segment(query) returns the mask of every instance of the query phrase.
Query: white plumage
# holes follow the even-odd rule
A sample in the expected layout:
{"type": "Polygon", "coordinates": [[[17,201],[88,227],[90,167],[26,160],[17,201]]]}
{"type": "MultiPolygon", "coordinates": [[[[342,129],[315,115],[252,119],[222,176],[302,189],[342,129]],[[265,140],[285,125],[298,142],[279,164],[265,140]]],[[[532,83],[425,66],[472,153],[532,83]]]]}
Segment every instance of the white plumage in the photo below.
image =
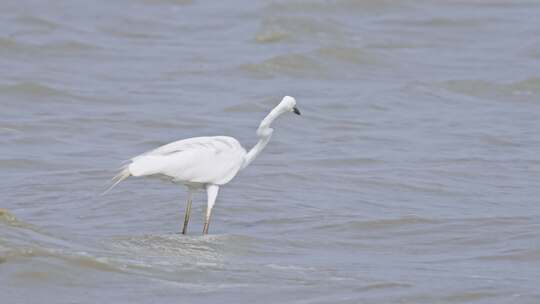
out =
{"type": "Polygon", "coordinates": [[[203,233],[207,233],[211,214],[220,186],[225,184],[234,178],[239,171],[249,165],[268,143],[273,131],[270,127],[271,123],[281,114],[289,112],[300,113],[296,107],[296,102],[293,97],[285,96],[282,100],[263,120],[257,130],[259,141],[248,153],[236,139],[229,136],[197,137],[180,140],[165,145],[135,157],[130,160],[113,179],[113,183],[106,193],[123,180],[131,176],[165,176],[174,182],[186,185],[190,191],[187,203],[184,225],[182,233],[186,233],[190,216],[192,191],[198,188],[206,188],[208,201],[203,233]]]}
{"type": "Polygon", "coordinates": [[[128,167],[131,175],[138,177],[142,176],[158,174],[164,175],[170,177],[173,181],[183,183],[188,182],[191,184],[211,184],[222,185],[230,181],[237,173],[240,169],[247,153],[237,140],[231,137],[221,136],[214,137],[198,137],[181,140],[171,143],[134,158],[128,167]]]}

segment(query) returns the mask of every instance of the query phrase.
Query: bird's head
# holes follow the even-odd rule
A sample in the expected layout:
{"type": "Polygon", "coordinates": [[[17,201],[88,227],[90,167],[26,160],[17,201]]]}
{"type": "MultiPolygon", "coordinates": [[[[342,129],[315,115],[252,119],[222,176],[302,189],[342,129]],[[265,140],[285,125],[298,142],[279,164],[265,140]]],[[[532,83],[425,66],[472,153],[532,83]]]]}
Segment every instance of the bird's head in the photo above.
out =
{"type": "Polygon", "coordinates": [[[269,138],[274,130],[270,126],[273,121],[279,116],[288,112],[292,112],[300,116],[300,112],[296,106],[296,99],[290,96],[285,96],[277,106],[262,120],[257,131],[258,136],[261,137],[269,138]]]}
{"type": "Polygon", "coordinates": [[[299,115],[301,114],[297,107],[296,106],[296,101],[294,97],[289,96],[285,96],[280,103],[281,106],[288,111],[296,114],[299,115]]]}

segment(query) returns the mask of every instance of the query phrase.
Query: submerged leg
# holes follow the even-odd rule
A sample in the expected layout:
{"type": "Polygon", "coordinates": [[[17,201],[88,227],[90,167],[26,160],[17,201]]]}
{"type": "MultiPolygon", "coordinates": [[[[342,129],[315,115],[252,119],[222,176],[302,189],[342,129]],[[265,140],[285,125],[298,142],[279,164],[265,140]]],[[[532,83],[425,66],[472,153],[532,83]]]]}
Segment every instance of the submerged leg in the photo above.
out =
{"type": "Polygon", "coordinates": [[[219,185],[210,184],[206,186],[207,194],[207,207],[204,226],[203,230],[203,234],[208,234],[208,229],[211,215],[217,196],[219,188],[219,185]]]}
{"type": "Polygon", "coordinates": [[[188,198],[185,211],[185,217],[182,232],[182,234],[186,234],[191,212],[192,198],[192,194],[191,190],[187,190],[189,191],[188,198]]]}

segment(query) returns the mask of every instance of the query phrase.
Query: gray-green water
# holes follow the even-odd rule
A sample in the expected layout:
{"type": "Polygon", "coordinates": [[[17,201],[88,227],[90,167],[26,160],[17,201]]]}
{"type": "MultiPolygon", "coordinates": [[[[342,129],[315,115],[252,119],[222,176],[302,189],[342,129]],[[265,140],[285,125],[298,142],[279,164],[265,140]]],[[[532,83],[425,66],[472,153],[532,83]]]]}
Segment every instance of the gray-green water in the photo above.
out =
{"type": "Polygon", "coordinates": [[[0,206],[0,263],[0,303],[376,303],[540,303],[540,157],[540,1],[380,1],[376,0],[306,1],[75,1],[4,1],[0,7],[0,206]],[[157,180],[129,179],[106,196],[98,196],[123,160],[173,140],[200,135],[231,135],[248,148],[256,142],[255,130],[259,122],[284,94],[296,96],[303,117],[287,116],[276,122],[274,137],[260,157],[220,192],[209,236],[201,237],[204,194],[196,196],[190,236],[179,235],[186,190],[157,180]]]}

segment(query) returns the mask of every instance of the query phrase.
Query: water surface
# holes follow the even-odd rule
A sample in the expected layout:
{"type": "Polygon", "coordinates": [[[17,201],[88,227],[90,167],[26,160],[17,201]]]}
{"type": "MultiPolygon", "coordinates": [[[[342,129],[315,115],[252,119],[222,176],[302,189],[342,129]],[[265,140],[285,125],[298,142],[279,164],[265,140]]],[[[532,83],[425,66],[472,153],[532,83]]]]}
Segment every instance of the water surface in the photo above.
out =
{"type": "Polygon", "coordinates": [[[540,139],[540,41],[538,37],[540,3],[533,1],[349,1],[241,1],[211,2],[166,0],[74,1],[27,1],[2,4],[0,25],[0,189],[0,289],[4,303],[169,303],[173,302],[294,303],[538,303],[540,299],[540,204],[540,139]],[[182,138],[203,135],[231,135],[249,149],[256,141],[255,129],[262,118],[285,95],[295,96],[303,116],[288,115],[277,120],[273,139],[259,158],[220,192],[209,236],[201,236],[205,195],[197,194],[189,236],[180,235],[186,190],[157,180],[129,179],[106,196],[99,195],[123,160],[165,143],[182,138]]]}

